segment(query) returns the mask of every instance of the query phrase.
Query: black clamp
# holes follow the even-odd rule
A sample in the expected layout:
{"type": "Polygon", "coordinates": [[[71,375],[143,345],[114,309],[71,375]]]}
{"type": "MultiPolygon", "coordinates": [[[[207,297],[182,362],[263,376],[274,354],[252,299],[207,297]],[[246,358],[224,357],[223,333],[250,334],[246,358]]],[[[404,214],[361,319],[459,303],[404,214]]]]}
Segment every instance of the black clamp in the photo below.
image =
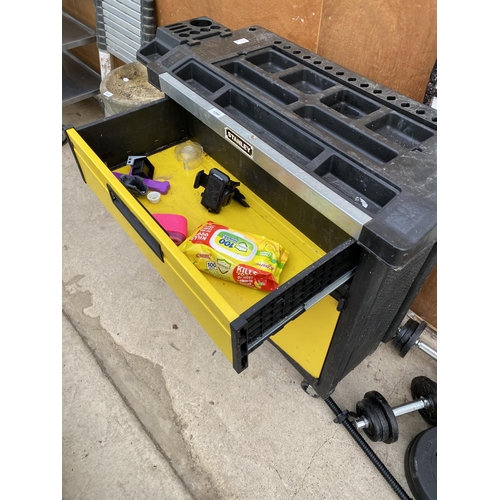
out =
{"type": "Polygon", "coordinates": [[[349,419],[349,417],[354,418],[358,415],[357,414],[346,409],[339,414],[338,414],[334,420],[334,423],[341,424],[345,421],[349,419]]]}
{"type": "Polygon", "coordinates": [[[194,184],[194,188],[205,187],[205,190],[202,195],[201,204],[210,212],[215,213],[219,213],[222,207],[226,206],[233,200],[244,207],[250,207],[245,200],[245,196],[236,188],[241,184],[231,180],[228,176],[216,168],[212,168],[207,175],[203,170],[197,173],[194,184]]]}

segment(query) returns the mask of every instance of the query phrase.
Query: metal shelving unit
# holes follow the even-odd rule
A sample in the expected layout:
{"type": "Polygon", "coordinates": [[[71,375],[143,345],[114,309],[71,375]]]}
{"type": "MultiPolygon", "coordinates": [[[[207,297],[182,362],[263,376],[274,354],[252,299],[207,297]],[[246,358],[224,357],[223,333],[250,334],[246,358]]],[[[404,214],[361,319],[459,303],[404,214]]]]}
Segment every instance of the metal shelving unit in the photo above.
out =
{"type": "Polygon", "coordinates": [[[95,31],[90,28],[63,11],[62,14],[62,105],[65,106],[88,98],[98,94],[101,80],[100,74],[95,71],[74,55],[70,50],[96,41],[96,36],[95,31]]]}

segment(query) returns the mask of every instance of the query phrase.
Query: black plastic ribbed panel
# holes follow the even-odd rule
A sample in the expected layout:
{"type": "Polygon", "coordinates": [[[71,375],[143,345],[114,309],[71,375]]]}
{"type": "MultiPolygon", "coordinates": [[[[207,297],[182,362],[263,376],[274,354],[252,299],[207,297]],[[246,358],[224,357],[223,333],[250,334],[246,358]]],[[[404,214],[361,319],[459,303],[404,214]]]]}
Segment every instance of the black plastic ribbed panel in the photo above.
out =
{"type": "Polygon", "coordinates": [[[231,323],[231,331],[233,351],[233,366],[238,373],[248,366],[248,354],[254,350],[272,335],[276,333],[290,321],[296,318],[306,310],[304,307],[306,303],[327,288],[337,280],[356,268],[361,250],[354,239],[349,239],[290,280],[279,287],[276,291],[262,299],[231,323]]]}

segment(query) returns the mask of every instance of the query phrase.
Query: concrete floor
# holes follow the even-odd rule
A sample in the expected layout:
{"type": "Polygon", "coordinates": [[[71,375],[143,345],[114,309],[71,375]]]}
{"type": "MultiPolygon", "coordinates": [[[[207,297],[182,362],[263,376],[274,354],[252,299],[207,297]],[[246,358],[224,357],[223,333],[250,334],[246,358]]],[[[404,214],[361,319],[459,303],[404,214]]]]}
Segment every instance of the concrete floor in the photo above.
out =
{"type": "MultiPolygon", "coordinates": [[[[137,500],[251,500],[392,499],[397,496],[343,427],[333,422],[334,415],[322,400],[309,397],[301,388],[301,376],[268,342],[251,355],[250,367],[238,376],[213,342],[81,179],[68,144],[62,146],[62,494],[64,500],[132,499],[137,500]]],[[[352,410],[367,391],[378,390],[395,406],[411,400],[410,383],[415,376],[424,375],[437,380],[437,362],[415,347],[402,359],[390,344],[384,344],[341,382],[332,397],[340,407],[352,410]]],[[[404,471],[404,453],[412,438],[429,426],[417,412],[398,417],[400,436],[396,444],[368,443],[411,497],[404,471]]],[[[78,126],[104,117],[98,101],[90,99],[63,108],[62,123],[78,126]]],[[[420,339],[436,348],[436,337],[427,329],[420,339]]]]}

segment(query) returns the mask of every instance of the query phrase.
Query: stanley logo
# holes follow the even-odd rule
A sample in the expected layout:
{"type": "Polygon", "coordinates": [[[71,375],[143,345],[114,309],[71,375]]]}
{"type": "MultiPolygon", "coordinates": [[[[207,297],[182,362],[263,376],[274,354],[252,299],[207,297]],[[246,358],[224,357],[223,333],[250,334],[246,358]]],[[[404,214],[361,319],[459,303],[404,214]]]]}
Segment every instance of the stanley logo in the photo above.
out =
{"type": "Polygon", "coordinates": [[[246,154],[253,159],[253,150],[252,146],[245,141],[235,133],[228,128],[225,128],[225,137],[234,144],[238,147],[246,154]]]}

